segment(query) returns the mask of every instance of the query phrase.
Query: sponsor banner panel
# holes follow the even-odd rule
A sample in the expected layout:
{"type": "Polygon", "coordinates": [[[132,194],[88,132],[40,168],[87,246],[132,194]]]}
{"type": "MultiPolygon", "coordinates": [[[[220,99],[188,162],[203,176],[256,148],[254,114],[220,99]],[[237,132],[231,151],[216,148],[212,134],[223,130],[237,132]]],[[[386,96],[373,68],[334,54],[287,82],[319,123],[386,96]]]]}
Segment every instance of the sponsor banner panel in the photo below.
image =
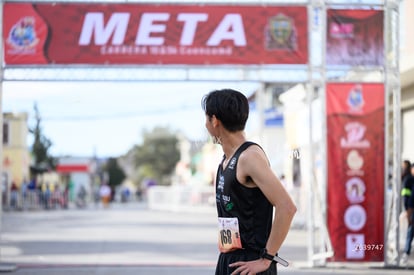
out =
{"type": "Polygon", "coordinates": [[[303,6],[269,6],[183,5],[125,4],[67,3],[4,3],[4,12],[3,39],[5,43],[5,65],[46,64],[93,64],[97,65],[124,64],[188,64],[196,65],[219,64],[306,64],[308,59],[307,8],[303,6]]]}
{"type": "Polygon", "coordinates": [[[384,84],[334,83],[328,83],[326,89],[327,123],[327,166],[328,170],[327,203],[327,216],[328,228],[334,251],[333,261],[383,261],[384,257],[384,130],[384,84]]]}
{"type": "Polygon", "coordinates": [[[327,37],[326,60],[327,65],[371,66],[383,66],[384,62],[384,36],[383,32],[384,26],[384,14],[382,10],[349,10],[329,9],[327,12],[327,37]]]}

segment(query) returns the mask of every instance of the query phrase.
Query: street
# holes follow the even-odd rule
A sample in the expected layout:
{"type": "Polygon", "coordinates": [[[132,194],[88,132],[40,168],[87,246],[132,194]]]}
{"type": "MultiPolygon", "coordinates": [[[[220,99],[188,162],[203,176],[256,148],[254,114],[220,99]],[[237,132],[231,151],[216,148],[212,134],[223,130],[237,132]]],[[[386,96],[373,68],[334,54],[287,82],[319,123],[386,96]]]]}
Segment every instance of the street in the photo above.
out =
{"type": "MultiPolygon", "coordinates": [[[[11,264],[17,268],[9,274],[49,275],[84,274],[194,274],[201,275],[214,274],[217,255],[216,237],[216,214],[214,209],[200,213],[183,213],[148,210],[145,204],[132,203],[128,204],[114,204],[108,209],[91,206],[87,209],[51,210],[47,211],[43,210],[21,212],[3,212],[2,217],[0,264],[11,264]]],[[[379,266],[362,264],[356,265],[340,265],[318,268],[310,268],[306,266],[307,252],[306,246],[307,240],[306,230],[301,229],[291,229],[280,255],[290,261],[290,266],[286,268],[280,265],[278,274],[379,274],[412,274],[413,269],[385,269],[379,266]]]]}

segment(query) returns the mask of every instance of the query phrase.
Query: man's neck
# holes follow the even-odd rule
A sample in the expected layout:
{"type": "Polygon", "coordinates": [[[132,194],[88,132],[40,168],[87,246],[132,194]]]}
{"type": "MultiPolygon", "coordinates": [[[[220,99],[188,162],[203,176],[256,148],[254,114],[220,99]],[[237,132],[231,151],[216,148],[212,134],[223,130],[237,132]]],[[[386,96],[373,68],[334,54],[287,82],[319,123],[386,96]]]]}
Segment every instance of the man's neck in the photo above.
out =
{"type": "Polygon", "coordinates": [[[238,131],[240,132],[230,133],[222,137],[221,138],[221,143],[223,151],[226,157],[226,159],[230,158],[235,152],[246,140],[245,135],[243,131],[238,131]]]}

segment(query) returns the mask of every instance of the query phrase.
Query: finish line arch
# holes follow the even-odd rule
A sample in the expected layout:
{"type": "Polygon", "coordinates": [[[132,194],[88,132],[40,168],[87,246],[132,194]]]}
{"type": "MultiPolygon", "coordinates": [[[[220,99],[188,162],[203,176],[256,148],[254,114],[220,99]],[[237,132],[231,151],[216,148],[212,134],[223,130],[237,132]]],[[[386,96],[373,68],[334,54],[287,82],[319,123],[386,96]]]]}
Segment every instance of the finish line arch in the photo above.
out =
{"type": "MultiPolygon", "coordinates": [[[[328,83],[341,85],[377,83],[384,85],[385,130],[384,139],[384,191],[389,173],[393,175],[393,195],[383,219],[385,252],[382,259],[386,265],[398,265],[398,242],[392,242],[394,233],[398,238],[399,172],[400,153],[399,148],[399,103],[398,36],[393,35],[398,31],[398,1],[367,0],[363,5],[358,1],[324,1],[310,0],[280,1],[263,1],[259,4],[246,1],[236,7],[228,2],[205,1],[205,5],[189,5],[184,1],[177,1],[178,4],[158,5],[136,2],[116,2],[104,5],[99,3],[59,2],[55,5],[45,2],[34,2],[8,1],[2,2],[2,13],[4,54],[2,61],[1,82],[8,81],[253,81],[265,83],[259,93],[266,104],[265,98],[271,94],[275,84],[299,83],[306,92],[306,100],[309,113],[308,128],[312,129],[313,118],[312,103],[316,97],[325,102],[328,83]],[[329,54],[334,45],[327,34],[345,37],[353,32],[352,26],[345,24],[329,25],[330,16],[355,16],[360,18],[367,9],[383,14],[382,47],[377,53],[383,57],[378,59],[363,55],[355,59],[330,61],[335,59],[335,54],[329,54]],[[84,10],[83,20],[76,21],[76,17],[71,17],[80,28],[66,38],[62,36],[56,40],[48,35],[46,26],[54,28],[67,22],[61,16],[75,12],[73,8],[84,10]],[[20,37],[12,34],[19,26],[28,31],[37,19],[38,13],[51,21],[42,23],[36,37],[39,41],[35,42],[33,37],[20,37]],[[131,15],[141,16],[140,26],[135,26],[133,31],[128,28],[131,15]],[[163,36],[171,27],[176,33],[171,37],[163,36]],[[206,23],[201,32],[207,36],[199,39],[197,32],[206,23]],[[112,40],[112,49],[103,48],[112,40]],[[354,63],[362,56],[366,62],[354,63]],[[85,33],[85,40],[76,38],[85,33]],[[47,52],[43,46],[48,38],[47,52]],[[131,52],[134,58],[125,59],[131,52]],[[387,166],[392,163],[392,174],[387,166]],[[284,50],[290,53],[276,55],[284,50]],[[116,12],[107,10],[110,5],[116,12]],[[295,20],[303,23],[295,25],[295,20]],[[181,23],[181,30],[176,24],[181,23]],[[133,42],[127,45],[125,41],[133,42]]],[[[323,263],[336,248],[331,246],[330,234],[325,226],[326,212],[325,192],[327,185],[325,177],[321,180],[315,175],[316,165],[313,131],[308,131],[308,157],[309,197],[309,232],[313,237],[315,226],[311,215],[321,215],[322,231],[320,242],[321,254],[314,251],[315,239],[311,236],[309,246],[309,260],[313,266],[321,258],[323,263]]],[[[325,151],[326,139],[321,138],[319,150],[325,151]]],[[[326,160],[321,168],[323,176],[328,172],[326,160]]],[[[341,55],[340,46],[336,54],[341,55]]],[[[352,258],[360,261],[365,258],[352,258]]]]}

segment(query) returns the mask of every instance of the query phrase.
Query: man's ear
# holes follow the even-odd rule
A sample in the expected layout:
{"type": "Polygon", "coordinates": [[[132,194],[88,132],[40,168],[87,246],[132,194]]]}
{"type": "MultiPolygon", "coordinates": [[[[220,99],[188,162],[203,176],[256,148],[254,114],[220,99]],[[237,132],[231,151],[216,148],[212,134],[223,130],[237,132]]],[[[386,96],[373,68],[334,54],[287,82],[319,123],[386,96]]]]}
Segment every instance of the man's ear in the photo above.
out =
{"type": "Polygon", "coordinates": [[[220,122],[214,114],[211,118],[213,120],[211,120],[213,127],[217,127],[218,126],[220,122]]]}

